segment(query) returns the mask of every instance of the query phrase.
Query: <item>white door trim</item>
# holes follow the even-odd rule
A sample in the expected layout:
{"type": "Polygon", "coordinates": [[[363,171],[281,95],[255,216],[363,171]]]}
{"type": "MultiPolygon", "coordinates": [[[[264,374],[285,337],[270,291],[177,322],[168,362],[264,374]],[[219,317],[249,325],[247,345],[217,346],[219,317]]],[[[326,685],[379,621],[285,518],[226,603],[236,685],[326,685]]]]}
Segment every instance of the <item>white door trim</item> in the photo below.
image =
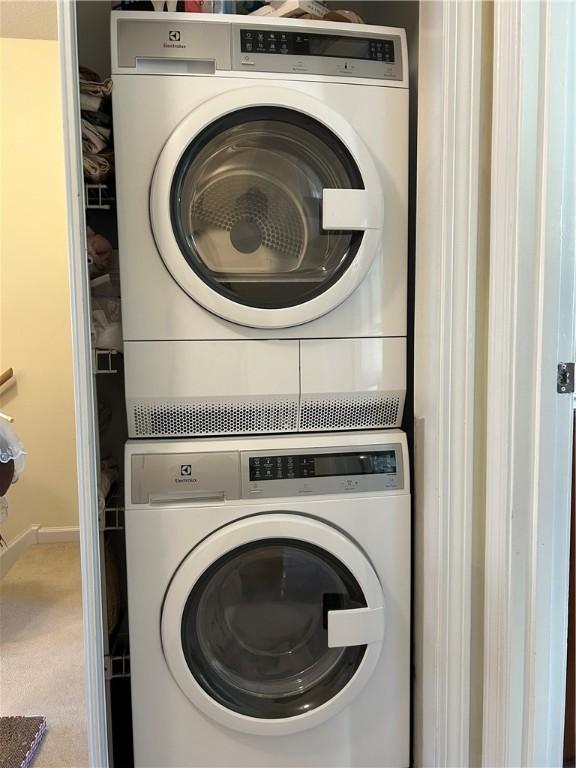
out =
{"type": "Polygon", "coordinates": [[[488,428],[485,596],[483,766],[562,765],[562,755],[568,586],[572,397],[556,393],[556,362],[575,359],[574,159],[573,143],[576,36],[576,13],[573,4],[549,1],[508,3],[501,0],[495,3],[494,75],[488,386],[488,428]]]}
{"type": "Polygon", "coordinates": [[[106,689],[104,670],[103,626],[99,548],[98,509],[98,432],[96,426],[94,382],[92,373],[88,266],[86,256],[86,241],[82,160],[76,31],[76,4],[70,0],[58,0],[58,34],[59,38],[67,210],[68,243],[71,304],[78,488],[86,687],[87,691],[87,726],[89,761],[90,768],[108,768],[106,689]]]}
{"type": "Polygon", "coordinates": [[[420,766],[469,766],[470,703],[471,581],[475,428],[475,357],[476,353],[479,178],[483,19],[481,3],[433,3],[420,4],[416,291],[415,308],[415,550],[415,763],[420,766]]]}

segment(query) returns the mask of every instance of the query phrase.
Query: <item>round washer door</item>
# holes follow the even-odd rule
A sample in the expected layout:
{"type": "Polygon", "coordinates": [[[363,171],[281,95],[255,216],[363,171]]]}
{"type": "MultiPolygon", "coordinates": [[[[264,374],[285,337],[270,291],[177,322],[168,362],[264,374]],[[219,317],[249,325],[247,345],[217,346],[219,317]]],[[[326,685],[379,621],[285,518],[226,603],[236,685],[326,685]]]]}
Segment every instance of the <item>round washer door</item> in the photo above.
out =
{"type": "Polygon", "coordinates": [[[361,283],[381,245],[384,201],[380,181],[368,148],[341,115],[312,97],[288,89],[260,87],[235,90],[205,102],[184,119],[168,139],[158,159],[151,186],[150,211],[153,234],[162,259],[172,276],[195,301],[226,320],[249,326],[265,328],[289,327],[313,320],[338,306],[361,283]]]}
{"type": "Polygon", "coordinates": [[[315,520],[288,514],[269,514],[245,519],[220,529],[197,546],[182,562],[169,585],[162,612],[161,632],[164,655],[174,679],[191,702],[211,718],[231,728],[255,734],[287,734],[307,729],[330,718],[355,698],[370,677],[380,655],[384,631],[384,606],[381,585],[369,561],[357,546],[337,530],[315,520]]]}

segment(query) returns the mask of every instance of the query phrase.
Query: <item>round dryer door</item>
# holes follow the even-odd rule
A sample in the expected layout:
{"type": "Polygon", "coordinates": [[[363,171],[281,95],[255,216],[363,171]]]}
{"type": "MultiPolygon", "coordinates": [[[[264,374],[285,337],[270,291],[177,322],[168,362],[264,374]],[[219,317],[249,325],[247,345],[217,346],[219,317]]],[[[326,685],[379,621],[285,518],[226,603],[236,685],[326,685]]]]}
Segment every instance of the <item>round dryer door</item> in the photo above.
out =
{"type": "Polygon", "coordinates": [[[381,187],[368,150],[350,126],[335,112],[310,97],[289,90],[254,88],[229,93],[205,103],[182,122],[166,143],[156,168],[151,189],[151,221],[158,249],[172,275],[189,295],[211,311],[228,320],[255,327],[280,327],[300,324],[328,312],[344,300],[361,282],[380,246],[383,206],[381,187]]]}
{"type": "Polygon", "coordinates": [[[384,626],[383,594],[377,577],[369,561],[353,542],[334,529],[317,521],[293,515],[266,515],[243,520],[219,530],[193,550],[178,569],[167,592],[162,615],[161,630],[165,658],[175,680],[190,700],[209,716],[233,729],[260,734],[284,734],[307,729],[329,718],[354,699],[368,679],[380,655],[384,626]]]}

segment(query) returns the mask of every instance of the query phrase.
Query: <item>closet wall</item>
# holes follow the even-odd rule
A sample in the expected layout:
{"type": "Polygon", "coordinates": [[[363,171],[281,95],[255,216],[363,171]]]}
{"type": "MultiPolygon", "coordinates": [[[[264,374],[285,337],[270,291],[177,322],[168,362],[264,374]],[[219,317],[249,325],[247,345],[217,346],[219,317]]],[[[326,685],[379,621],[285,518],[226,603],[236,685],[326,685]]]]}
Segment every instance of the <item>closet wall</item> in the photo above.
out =
{"type": "Polygon", "coordinates": [[[2,0],[0,14],[2,88],[0,110],[2,117],[1,146],[1,194],[2,204],[0,282],[0,370],[13,366],[18,383],[0,399],[0,409],[14,417],[14,425],[28,452],[27,467],[19,482],[9,490],[9,517],[2,525],[2,533],[8,543],[33,525],[49,527],[78,526],[73,385],[64,162],[56,2],[9,2],[2,0]]]}

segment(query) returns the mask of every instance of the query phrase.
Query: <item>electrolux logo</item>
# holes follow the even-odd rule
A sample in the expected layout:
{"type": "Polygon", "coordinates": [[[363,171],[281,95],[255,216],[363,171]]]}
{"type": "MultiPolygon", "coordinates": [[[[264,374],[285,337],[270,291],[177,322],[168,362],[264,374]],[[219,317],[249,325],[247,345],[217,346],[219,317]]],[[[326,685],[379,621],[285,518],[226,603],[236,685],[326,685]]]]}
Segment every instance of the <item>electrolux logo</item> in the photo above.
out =
{"type": "Polygon", "coordinates": [[[181,32],[177,30],[170,30],[168,33],[168,38],[169,42],[163,42],[163,48],[182,49],[186,48],[185,44],[181,43],[181,32]]]}
{"type": "Polygon", "coordinates": [[[198,482],[197,478],[192,477],[192,464],[181,464],[179,476],[174,478],[175,482],[179,484],[182,483],[196,483],[198,482]]]}

